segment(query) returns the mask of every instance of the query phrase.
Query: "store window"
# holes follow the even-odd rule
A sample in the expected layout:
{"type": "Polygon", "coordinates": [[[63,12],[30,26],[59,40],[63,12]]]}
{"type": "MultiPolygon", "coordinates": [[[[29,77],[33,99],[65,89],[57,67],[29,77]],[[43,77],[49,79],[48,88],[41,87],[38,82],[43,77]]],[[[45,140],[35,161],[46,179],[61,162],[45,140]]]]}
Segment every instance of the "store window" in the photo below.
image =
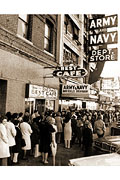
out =
{"type": "Polygon", "coordinates": [[[77,65],[78,63],[78,55],[69,48],[68,46],[64,45],[64,49],[63,58],[63,64],[66,65],[72,64],[77,65]]]}
{"type": "Polygon", "coordinates": [[[53,53],[53,47],[52,49],[53,43],[53,24],[48,20],[46,20],[45,29],[44,43],[44,49],[50,53],[53,53]]]}
{"type": "Polygon", "coordinates": [[[31,114],[33,114],[33,112],[35,108],[35,100],[32,98],[25,98],[25,113],[26,111],[29,112],[31,114]]]}
{"type": "Polygon", "coordinates": [[[29,39],[28,36],[29,38],[28,33],[29,19],[29,15],[25,14],[19,14],[18,23],[18,33],[17,31],[18,35],[19,35],[24,38],[29,39]]]}
{"type": "Polygon", "coordinates": [[[53,100],[46,100],[45,105],[46,110],[54,110],[55,108],[55,101],[53,100]]]}
{"type": "Polygon", "coordinates": [[[45,112],[45,99],[36,99],[35,108],[36,109],[37,109],[39,114],[43,114],[41,113],[45,112]]]}

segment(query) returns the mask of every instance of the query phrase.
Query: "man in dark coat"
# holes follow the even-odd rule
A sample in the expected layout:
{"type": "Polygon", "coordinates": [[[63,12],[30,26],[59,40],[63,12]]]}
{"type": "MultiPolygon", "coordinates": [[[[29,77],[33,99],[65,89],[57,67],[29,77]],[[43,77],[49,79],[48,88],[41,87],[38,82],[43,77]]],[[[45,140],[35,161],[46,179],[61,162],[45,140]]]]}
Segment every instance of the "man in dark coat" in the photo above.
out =
{"type": "Polygon", "coordinates": [[[72,145],[74,144],[77,137],[77,117],[74,110],[72,110],[71,113],[71,120],[72,134],[72,143],[71,141],[72,145]]]}
{"type": "Polygon", "coordinates": [[[45,164],[49,163],[48,162],[48,152],[49,154],[51,147],[50,149],[50,145],[52,140],[52,134],[50,133],[55,132],[55,130],[51,124],[49,122],[50,118],[53,118],[49,116],[50,117],[45,118],[45,120],[41,122],[39,127],[40,127],[40,149],[39,149],[42,154],[42,162],[45,164]]]}
{"type": "Polygon", "coordinates": [[[87,120],[86,119],[85,123],[84,127],[85,126],[83,130],[83,148],[85,151],[85,152],[84,156],[88,156],[91,155],[92,151],[93,136],[93,134],[91,128],[89,128],[89,123],[91,123],[87,120]]]}
{"type": "Polygon", "coordinates": [[[15,126],[16,132],[15,141],[16,145],[13,146],[13,164],[18,164],[18,156],[21,151],[22,143],[22,134],[19,127],[19,120],[14,120],[13,122],[15,126]]]}

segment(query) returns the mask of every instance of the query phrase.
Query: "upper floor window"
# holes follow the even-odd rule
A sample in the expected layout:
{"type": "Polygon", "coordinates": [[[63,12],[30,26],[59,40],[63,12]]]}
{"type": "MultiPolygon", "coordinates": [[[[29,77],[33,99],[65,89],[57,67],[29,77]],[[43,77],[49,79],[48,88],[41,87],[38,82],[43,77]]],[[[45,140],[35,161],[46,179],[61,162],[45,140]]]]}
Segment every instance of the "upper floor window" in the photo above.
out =
{"type": "Polygon", "coordinates": [[[19,14],[18,23],[18,32],[17,33],[21,36],[27,39],[28,39],[28,25],[29,19],[29,15],[23,14],[19,14]]]}
{"type": "Polygon", "coordinates": [[[63,59],[63,64],[66,65],[72,64],[77,65],[78,63],[78,55],[74,52],[67,46],[64,44],[64,48],[63,59]]]}
{"type": "Polygon", "coordinates": [[[46,20],[45,29],[44,43],[44,49],[49,52],[52,53],[53,49],[52,45],[53,47],[53,25],[50,21],[46,20]]]}
{"type": "Polygon", "coordinates": [[[84,14],[84,27],[87,32],[88,29],[88,20],[87,15],[84,14]]]}
{"type": "Polygon", "coordinates": [[[78,41],[79,39],[79,29],[68,15],[65,15],[64,20],[64,25],[65,33],[73,40],[78,41]]]}

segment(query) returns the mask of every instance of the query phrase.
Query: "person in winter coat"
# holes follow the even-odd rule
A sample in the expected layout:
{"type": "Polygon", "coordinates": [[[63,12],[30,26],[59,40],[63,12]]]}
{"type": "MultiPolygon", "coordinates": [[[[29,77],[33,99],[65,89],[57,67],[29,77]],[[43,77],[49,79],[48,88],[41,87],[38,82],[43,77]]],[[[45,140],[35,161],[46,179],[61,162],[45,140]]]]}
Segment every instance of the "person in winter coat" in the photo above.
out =
{"type": "Polygon", "coordinates": [[[15,140],[16,132],[15,126],[11,121],[11,117],[12,116],[8,115],[8,112],[6,115],[8,116],[7,123],[6,122],[5,126],[7,130],[8,142],[10,151],[10,155],[11,155],[9,159],[8,157],[8,165],[12,165],[13,151],[12,149],[15,144],[15,140]]]}
{"type": "Polygon", "coordinates": [[[84,156],[87,156],[91,154],[93,139],[93,133],[91,128],[90,123],[87,119],[84,124],[83,135],[83,148],[85,151],[83,152],[85,152],[84,156]]]}
{"type": "Polygon", "coordinates": [[[75,142],[77,137],[77,117],[74,110],[72,110],[71,113],[71,119],[72,133],[72,145],[76,143],[75,142]]]}
{"type": "Polygon", "coordinates": [[[58,111],[55,118],[55,122],[57,127],[57,132],[56,136],[57,140],[57,143],[61,143],[61,136],[63,129],[62,127],[63,119],[61,116],[61,113],[59,112],[58,111]]]}
{"type": "Polygon", "coordinates": [[[50,151],[50,146],[52,139],[52,133],[56,131],[55,130],[53,127],[50,123],[50,122],[52,118],[53,117],[49,116],[48,117],[44,119],[45,120],[41,122],[39,128],[40,126],[40,151],[42,155],[42,162],[45,164],[49,163],[48,162],[48,154],[50,151]]]}
{"type": "Polygon", "coordinates": [[[38,157],[39,155],[39,141],[40,137],[39,122],[39,118],[37,117],[32,119],[34,120],[33,121],[31,125],[32,131],[33,131],[31,135],[31,140],[32,152],[34,155],[34,157],[38,157]]]}
{"type": "Polygon", "coordinates": [[[95,120],[94,127],[94,131],[97,135],[99,139],[100,138],[104,136],[106,129],[106,127],[104,122],[101,117],[102,116],[98,116],[98,118],[96,122],[95,120]]]}
{"type": "Polygon", "coordinates": [[[79,145],[80,148],[81,146],[83,133],[83,124],[81,116],[79,116],[77,120],[77,137],[79,145]]]}
{"type": "Polygon", "coordinates": [[[26,144],[23,148],[22,146],[22,150],[24,150],[23,160],[24,159],[25,160],[29,159],[27,157],[27,151],[30,150],[31,150],[31,141],[30,137],[32,133],[32,131],[31,127],[28,123],[29,119],[27,116],[24,116],[23,119],[23,121],[20,125],[20,129],[22,134],[22,138],[25,140],[25,144],[26,144]]]}
{"type": "Polygon", "coordinates": [[[10,157],[9,147],[8,142],[7,132],[5,126],[5,125],[7,122],[7,117],[1,116],[0,117],[0,165],[5,166],[7,166],[7,158],[10,157]]]}
{"type": "Polygon", "coordinates": [[[14,120],[13,122],[15,126],[16,132],[15,141],[16,145],[13,146],[13,164],[18,164],[19,163],[18,160],[18,156],[21,151],[22,145],[22,134],[20,130],[19,125],[20,121],[18,120],[14,120]]]}

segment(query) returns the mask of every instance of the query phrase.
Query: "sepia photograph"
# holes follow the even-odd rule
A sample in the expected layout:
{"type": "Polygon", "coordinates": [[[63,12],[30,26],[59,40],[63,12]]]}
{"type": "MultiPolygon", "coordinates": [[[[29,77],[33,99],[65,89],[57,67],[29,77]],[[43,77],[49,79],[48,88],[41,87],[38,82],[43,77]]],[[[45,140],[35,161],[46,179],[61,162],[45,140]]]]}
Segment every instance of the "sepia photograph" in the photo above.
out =
{"type": "Polygon", "coordinates": [[[119,44],[119,15],[118,11],[83,11],[81,2],[79,10],[67,11],[37,11],[20,11],[0,13],[0,166],[5,167],[19,168],[23,167],[36,167],[36,169],[44,167],[68,167],[67,170],[75,166],[80,169],[84,167],[97,166],[107,167],[120,166],[120,75],[119,44]]]}

